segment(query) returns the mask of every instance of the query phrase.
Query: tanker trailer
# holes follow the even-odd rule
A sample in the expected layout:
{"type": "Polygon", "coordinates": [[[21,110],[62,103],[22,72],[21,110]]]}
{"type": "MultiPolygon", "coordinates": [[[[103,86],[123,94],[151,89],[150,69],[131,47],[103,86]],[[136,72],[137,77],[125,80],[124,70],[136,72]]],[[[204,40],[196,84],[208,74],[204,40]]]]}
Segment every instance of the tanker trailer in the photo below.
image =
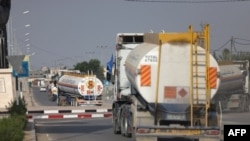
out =
{"type": "Polygon", "coordinates": [[[87,105],[96,105],[101,106],[102,104],[102,97],[103,85],[101,81],[94,75],[86,75],[75,73],[65,73],[59,78],[58,83],[59,94],[60,100],[59,105],[65,104],[66,101],[66,103],[72,105],[70,106],[87,105]]]}
{"type": "Polygon", "coordinates": [[[232,112],[235,111],[240,112],[244,112],[249,111],[250,100],[249,99],[250,94],[249,89],[249,61],[247,60],[243,60],[241,61],[219,61],[220,73],[220,79],[221,83],[217,93],[214,98],[213,100],[218,103],[219,102],[221,102],[223,112],[224,111],[228,111],[232,112]]]}
{"type": "Polygon", "coordinates": [[[133,39],[131,43],[126,42],[122,42],[124,38],[125,34],[117,34],[122,39],[118,40],[116,48],[116,60],[115,87],[114,92],[115,100],[112,107],[113,117],[113,128],[115,134],[121,133],[123,136],[132,137],[137,141],[156,141],[162,138],[188,138],[201,141],[206,139],[218,141],[220,136],[220,127],[216,111],[216,106],[209,102],[214,96],[219,88],[220,82],[217,76],[219,72],[219,66],[217,62],[209,52],[207,44],[201,46],[197,44],[201,41],[208,42],[208,25],[201,33],[193,32],[191,26],[189,32],[179,33],[144,33],[142,43],[135,43],[133,39]]]}

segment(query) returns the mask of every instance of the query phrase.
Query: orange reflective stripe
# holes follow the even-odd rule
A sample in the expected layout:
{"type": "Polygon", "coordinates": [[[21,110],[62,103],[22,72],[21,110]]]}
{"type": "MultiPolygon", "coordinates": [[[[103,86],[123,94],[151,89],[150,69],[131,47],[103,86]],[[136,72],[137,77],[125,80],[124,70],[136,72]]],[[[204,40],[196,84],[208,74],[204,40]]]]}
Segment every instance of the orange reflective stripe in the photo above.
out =
{"type": "Polygon", "coordinates": [[[210,67],[209,70],[209,85],[210,89],[215,89],[217,86],[217,68],[215,67],[210,67]]]}
{"type": "Polygon", "coordinates": [[[149,65],[142,65],[141,68],[141,86],[151,86],[151,66],[149,65]]]}

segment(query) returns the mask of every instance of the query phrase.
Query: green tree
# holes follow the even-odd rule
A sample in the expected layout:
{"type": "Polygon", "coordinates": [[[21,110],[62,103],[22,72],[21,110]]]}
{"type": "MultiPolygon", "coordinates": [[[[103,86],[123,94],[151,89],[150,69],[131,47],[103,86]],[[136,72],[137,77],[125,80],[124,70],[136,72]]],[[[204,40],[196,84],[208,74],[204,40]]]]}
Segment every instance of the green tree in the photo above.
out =
{"type": "Polygon", "coordinates": [[[74,67],[74,70],[80,70],[81,73],[88,74],[92,74],[92,73],[96,75],[98,79],[99,78],[102,82],[105,78],[104,77],[103,70],[103,66],[100,65],[100,61],[96,59],[92,59],[88,62],[85,61],[77,63],[74,67]]]}
{"type": "Polygon", "coordinates": [[[220,54],[218,59],[221,60],[226,61],[230,60],[230,50],[226,48],[225,48],[222,53],[221,56],[220,54]]]}
{"type": "Polygon", "coordinates": [[[232,55],[232,60],[249,60],[250,62],[250,52],[246,52],[241,51],[237,52],[237,53],[232,55]]]}
{"type": "Polygon", "coordinates": [[[239,51],[235,53],[231,53],[229,49],[224,49],[221,55],[220,54],[218,58],[216,53],[213,54],[213,56],[217,59],[215,60],[229,61],[230,59],[233,60],[249,60],[250,63],[250,52],[244,52],[246,51],[242,52],[244,51],[239,51]]]}

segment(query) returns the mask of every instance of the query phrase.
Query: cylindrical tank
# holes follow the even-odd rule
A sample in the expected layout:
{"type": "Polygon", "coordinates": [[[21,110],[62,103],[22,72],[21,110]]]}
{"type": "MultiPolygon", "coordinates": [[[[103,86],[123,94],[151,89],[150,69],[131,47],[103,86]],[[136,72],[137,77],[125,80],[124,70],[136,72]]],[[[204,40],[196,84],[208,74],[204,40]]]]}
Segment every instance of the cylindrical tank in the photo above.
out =
{"type": "MultiPolygon", "coordinates": [[[[134,48],[129,54],[125,62],[125,71],[128,79],[131,84],[137,91],[146,102],[150,104],[154,104],[156,102],[171,111],[178,112],[182,112],[186,110],[190,103],[190,87],[195,84],[195,82],[191,85],[191,66],[190,59],[194,56],[190,54],[190,47],[191,47],[189,43],[163,43],[161,46],[161,59],[159,56],[159,45],[151,43],[143,43],[134,48]],[[159,61],[161,63],[158,68],[159,61]],[[158,75],[159,72],[159,79],[157,79],[158,75]],[[176,106],[181,105],[183,106],[176,106]]],[[[210,62],[210,67],[216,69],[214,80],[215,85],[211,91],[211,98],[215,95],[218,89],[220,82],[218,77],[217,79],[217,74],[220,71],[218,63],[212,55],[210,55],[210,59],[206,62],[210,62]]],[[[201,65],[198,69],[198,73],[204,73],[205,77],[205,67],[201,65]]],[[[202,86],[202,83],[205,84],[205,78],[198,78],[199,86],[202,86]]],[[[204,48],[198,47],[198,52],[204,52],[204,48]]],[[[202,58],[205,58],[204,55],[198,55],[199,59],[197,60],[202,60],[202,58]]],[[[203,99],[205,99],[205,95],[203,95],[203,99]]],[[[203,89],[203,94],[205,93],[203,89]]],[[[202,95],[200,98],[202,99],[202,95]]]]}
{"type": "Polygon", "coordinates": [[[97,96],[101,95],[103,90],[103,85],[101,81],[94,75],[85,75],[87,76],[79,75],[74,75],[64,74],[66,75],[61,76],[58,82],[58,86],[59,90],[60,91],[64,93],[79,95],[84,96],[88,96],[92,95],[97,96]]]}
{"type": "Polygon", "coordinates": [[[221,80],[219,89],[218,90],[218,94],[230,94],[230,92],[234,92],[236,91],[243,90],[244,82],[244,77],[243,73],[240,69],[238,65],[234,64],[222,64],[224,65],[220,65],[220,80],[221,80]]]}

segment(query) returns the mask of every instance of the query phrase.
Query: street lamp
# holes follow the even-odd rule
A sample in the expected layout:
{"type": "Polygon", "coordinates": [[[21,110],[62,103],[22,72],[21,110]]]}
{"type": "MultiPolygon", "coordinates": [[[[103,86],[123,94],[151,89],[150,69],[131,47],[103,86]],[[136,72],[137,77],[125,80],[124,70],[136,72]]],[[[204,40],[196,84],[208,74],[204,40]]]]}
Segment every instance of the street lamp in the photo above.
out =
{"type": "MultiPolygon", "coordinates": [[[[9,51],[7,52],[11,52],[11,55],[13,55],[14,48],[15,38],[14,40],[15,36],[14,38],[15,34],[15,30],[13,30],[13,19],[16,19],[14,18],[21,16],[19,15],[24,15],[29,13],[31,11],[27,10],[19,14],[12,16],[9,17],[8,24],[7,23],[8,29],[8,34],[9,32],[8,36],[9,34],[8,40],[9,38],[8,44],[9,42],[8,47],[9,51]]],[[[25,27],[29,27],[30,25],[28,24],[26,25],[25,26],[25,27]]]]}
{"type": "Polygon", "coordinates": [[[30,27],[31,25],[30,24],[26,24],[25,27],[30,27]]]}
{"type": "Polygon", "coordinates": [[[24,11],[23,14],[26,14],[30,12],[31,11],[24,11]]]}
{"type": "MultiPolygon", "coordinates": [[[[16,36],[16,29],[13,29],[13,35],[11,36],[12,42],[12,47],[11,45],[12,49],[11,55],[12,54],[13,55],[18,54],[16,53],[22,54],[22,52],[20,48],[19,49],[19,44],[17,43],[16,36]],[[15,50],[15,54],[14,52],[15,50]]],[[[28,24],[24,25],[26,26],[21,27],[21,29],[24,28],[28,28],[32,25],[28,24]]],[[[19,27],[18,29],[20,29],[19,27]]]]}

